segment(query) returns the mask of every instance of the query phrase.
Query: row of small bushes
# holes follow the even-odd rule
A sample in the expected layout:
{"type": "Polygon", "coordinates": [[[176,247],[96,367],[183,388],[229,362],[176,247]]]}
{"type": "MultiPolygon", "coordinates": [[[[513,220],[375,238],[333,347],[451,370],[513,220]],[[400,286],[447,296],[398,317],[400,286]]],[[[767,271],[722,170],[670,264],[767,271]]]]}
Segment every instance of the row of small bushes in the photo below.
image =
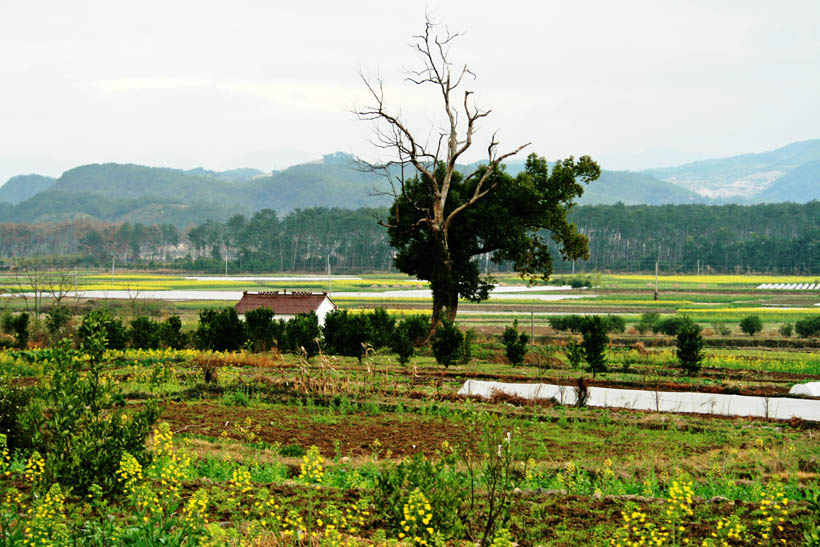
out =
{"type": "MultiPolygon", "coordinates": [[[[649,312],[641,315],[640,320],[635,324],[635,328],[641,335],[650,331],[656,334],[663,334],[669,336],[676,336],[687,322],[686,316],[673,315],[662,319],[659,313],[649,312]]],[[[813,337],[820,335],[820,315],[799,320],[794,323],[785,323],[779,327],[779,333],[786,338],[795,333],[804,338],[813,337]]],[[[584,316],[578,315],[555,316],[549,319],[550,326],[557,331],[569,331],[577,334],[581,333],[584,316]]],[[[758,315],[749,315],[739,322],[740,331],[752,336],[763,330],[763,324],[758,315]]],[[[607,315],[602,318],[608,333],[624,333],[626,326],[625,321],[621,316],[607,315]]],[[[720,335],[727,336],[731,334],[731,330],[728,326],[716,323],[715,328],[720,335]]]]}

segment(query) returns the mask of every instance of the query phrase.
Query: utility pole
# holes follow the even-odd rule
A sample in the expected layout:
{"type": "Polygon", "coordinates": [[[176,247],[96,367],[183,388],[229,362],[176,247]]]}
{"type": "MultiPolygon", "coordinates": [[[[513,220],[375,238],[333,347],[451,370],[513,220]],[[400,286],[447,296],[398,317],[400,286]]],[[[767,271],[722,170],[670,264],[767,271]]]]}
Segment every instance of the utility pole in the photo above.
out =
{"type": "Polygon", "coordinates": [[[327,264],[328,286],[328,294],[330,294],[332,290],[332,278],[331,273],[330,258],[330,254],[328,251],[327,258],[327,264]]]}
{"type": "Polygon", "coordinates": [[[654,300],[657,301],[658,299],[658,277],[659,265],[657,260],[656,259],[655,276],[655,283],[654,296],[654,300]]]}

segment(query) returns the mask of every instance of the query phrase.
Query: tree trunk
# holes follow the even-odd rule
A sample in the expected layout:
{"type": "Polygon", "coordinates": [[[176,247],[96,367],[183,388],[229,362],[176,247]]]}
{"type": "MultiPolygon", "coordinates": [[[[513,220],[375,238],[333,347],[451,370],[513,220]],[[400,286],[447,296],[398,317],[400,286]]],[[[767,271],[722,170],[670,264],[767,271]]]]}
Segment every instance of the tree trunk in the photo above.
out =
{"type": "Polygon", "coordinates": [[[436,330],[443,320],[454,321],[457,313],[459,296],[457,283],[453,282],[453,277],[449,271],[445,271],[439,278],[430,281],[433,297],[433,302],[431,322],[431,327],[425,343],[429,342],[436,330]]]}

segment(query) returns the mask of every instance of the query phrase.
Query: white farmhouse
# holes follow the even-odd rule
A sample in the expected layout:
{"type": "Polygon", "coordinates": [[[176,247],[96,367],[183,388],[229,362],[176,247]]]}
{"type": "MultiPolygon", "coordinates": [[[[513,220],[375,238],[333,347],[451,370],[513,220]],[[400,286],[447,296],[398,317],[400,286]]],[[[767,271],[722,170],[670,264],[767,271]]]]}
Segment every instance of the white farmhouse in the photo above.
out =
{"type": "Polygon", "coordinates": [[[305,292],[289,292],[281,291],[252,292],[244,291],[242,298],[235,306],[238,314],[242,316],[250,310],[266,307],[272,310],[276,319],[290,320],[298,314],[312,312],[316,314],[320,326],[324,326],[325,318],[328,313],[337,309],[336,305],[332,302],[326,292],[319,293],[305,292]]]}

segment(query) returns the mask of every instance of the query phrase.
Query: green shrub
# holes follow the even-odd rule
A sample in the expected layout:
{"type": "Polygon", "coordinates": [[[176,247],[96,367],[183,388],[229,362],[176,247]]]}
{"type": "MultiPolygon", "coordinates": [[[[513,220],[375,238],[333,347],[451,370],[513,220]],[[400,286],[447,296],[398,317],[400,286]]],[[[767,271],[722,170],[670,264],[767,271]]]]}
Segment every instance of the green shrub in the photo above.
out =
{"type": "Polygon", "coordinates": [[[12,312],[8,309],[4,309],[0,315],[0,331],[6,334],[13,334],[14,330],[13,323],[13,316],[12,312]]]}
{"type": "Polygon", "coordinates": [[[527,345],[530,337],[525,333],[518,333],[518,322],[516,319],[511,326],[507,326],[502,335],[502,340],[505,350],[505,355],[512,365],[518,365],[522,363],[527,351],[527,345]]]}
{"type": "Polygon", "coordinates": [[[593,316],[585,317],[581,327],[583,339],[582,343],[585,359],[588,365],[588,370],[592,373],[594,378],[598,373],[606,372],[607,368],[605,351],[608,344],[607,327],[605,320],[600,316],[597,315],[593,316]]]}
{"type": "Polygon", "coordinates": [[[46,317],[45,321],[46,327],[53,343],[65,336],[68,325],[72,315],[71,309],[66,306],[60,305],[54,305],[46,313],[46,317]]]}
{"type": "Polygon", "coordinates": [[[470,328],[463,333],[462,349],[459,361],[460,364],[465,365],[471,361],[473,357],[473,346],[477,336],[475,329],[470,328]]]}
{"type": "Polygon", "coordinates": [[[683,317],[673,316],[659,321],[652,327],[653,333],[662,333],[669,336],[676,336],[685,321],[683,317]]]}
{"type": "Polygon", "coordinates": [[[639,322],[634,326],[639,333],[644,334],[649,331],[653,329],[660,319],[660,315],[655,312],[647,312],[642,314],[639,322]]]}
{"type": "Polygon", "coordinates": [[[794,326],[794,329],[797,334],[802,337],[812,337],[820,334],[820,316],[816,316],[797,321],[794,326]]]}
{"type": "Polygon", "coordinates": [[[290,351],[301,352],[303,348],[308,357],[312,357],[318,353],[319,345],[321,338],[321,333],[316,314],[312,312],[305,314],[299,314],[286,323],[286,336],[290,351]]]}
{"type": "Polygon", "coordinates": [[[391,338],[395,327],[396,319],[388,314],[384,308],[380,307],[376,307],[372,312],[367,315],[370,325],[371,332],[369,341],[375,349],[378,349],[390,346],[391,338]]]}
{"type": "Polygon", "coordinates": [[[402,523],[405,519],[403,511],[405,504],[413,491],[419,489],[435,509],[429,526],[441,534],[443,539],[455,539],[464,537],[467,514],[466,505],[469,489],[469,482],[465,472],[459,469],[458,460],[453,453],[446,453],[434,461],[427,459],[423,453],[419,452],[397,464],[386,462],[375,478],[374,503],[387,526],[396,534],[403,531],[402,523]]]}
{"type": "Polygon", "coordinates": [[[182,324],[179,316],[169,316],[164,322],[160,324],[159,336],[161,346],[166,348],[175,349],[183,349],[187,344],[187,337],[181,330],[182,324]]]}
{"type": "Polygon", "coordinates": [[[695,375],[701,368],[701,362],[704,356],[702,351],[703,345],[703,339],[701,333],[701,326],[686,317],[684,322],[681,326],[678,331],[676,343],[677,347],[677,356],[681,366],[688,375],[695,375]]]}
{"type": "Polygon", "coordinates": [[[437,328],[431,340],[432,350],[437,363],[441,364],[447,367],[461,360],[463,349],[463,342],[464,336],[455,323],[447,320],[442,320],[441,324],[437,328]]]}
{"type": "Polygon", "coordinates": [[[32,389],[13,385],[9,376],[4,376],[0,383],[0,433],[6,436],[8,449],[13,450],[30,448],[30,439],[27,433],[21,429],[20,418],[31,396],[32,389]]]}
{"type": "Polygon", "coordinates": [[[218,351],[235,351],[241,348],[247,339],[245,324],[239,318],[235,308],[227,307],[222,310],[201,310],[199,323],[194,335],[194,340],[197,348],[218,351]]]}
{"type": "Polygon", "coordinates": [[[781,335],[785,337],[791,337],[794,331],[794,326],[788,322],[781,325],[778,330],[781,335]]]}
{"type": "Polygon", "coordinates": [[[274,311],[267,307],[261,307],[248,311],[245,315],[245,319],[247,331],[247,335],[252,344],[253,350],[257,352],[270,350],[276,343],[276,323],[274,319],[274,311]]]}
{"type": "Polygon", "coordinates": [[[374,335],[372,318],[367,314],[352,314],[345,310],[336,310],[326,316],[323,331],[326,351],[333,354],[362,358],[366,344],[373,344],[374,335]]]}
{"type": "Polygon", "coordinates": [[[129,335],[131,347],[141,349],[158,349],[160,346],[160,332],[161,328],[159,323],[147,317],[138,317],[131,321],[130,326],[129,335]]]}
{"type": "Polygon", "coordinates": [[[86,321],[86,336],[83,350],[90,358],[88,363],[80,359],[80,352],[71,349],[66,341],[52,351],[48,381],[37,386],[20,420],[21,428],[29,437],[32,450],[38,450],[45,460],[45,484],[56,482],[71,488],[73,494],[84,495],[95,482],[106,492],[118,488],[116,472],[123,454],[128,452],[144,465],[151,460],[146,448],[146,439],[151,426],[158,416],[157,405],[152,401],[145,402],[139,411],[126,414],[123,408],[123,398],[116,384],[103,380],[101,359],[106,347],[105,326],[92,317],[86,321]]]}
{"type": "Polygon", "coordinates": [[[607,332],[622,333],[626,330],[626,322],[622,316],[614,315],[607,315],[605,318],[605,325],[607,332]]]}
{"type": "Polygon", "coordinates": [[[105,348],[119,350],[124,349],[128,338],[126,329],[121,320],[112,316],[106,309],[97,309],[89,312],[84,315],[80,326],[77,332],[81,345],[85,345],[87,340],[91,337],[102,333],[105,340],[105,348]]]}
{"type": "Polygon", "coordinates": [[[418,330],[417,326],[413,324],[412,317],[408,317],[402,321],[398,322],[393,330],[393,336],[390,337],[390,350],[399,356],[399,363],[405,365],[410,362],[410,359],[415,351],[416,347],[416,341],[418,337],[418,330]]]}
{"type": "Polygon", "coordinates": [[[29,338],[29,323],[30,317],[28,313],[23,312],[12,318],[12,327],[15,338],[15,346],[19,349],[24,349],[27,347],[29,338]]]}
{"type": "Polygon", "coordinates": [[[557,331],[570,331],[574,333],[580,333],[583,320],[584,317],[579,315],[570,315],[566,316],[557,316],[549,318],[549,323],[552,328],[557,331]]]}
{"type": "Polygon", "coordinates": [[[728,336],[732,334],[732,328],[727,325],[723,323],[712,323],[712,327],[716,332],[722,336],[728,336]]]}
{"type": "Polygon", "coordinates": [[[417,314],[418,315],[410,315],[405,317],[402,322],[405,323],[409,334],[415,346],[422,345],[426,339],[430,331],[431,325],[430,317],[429,316],[417,314]]]}
{"type": "Polygon", "coordinates": [[[578,369],[585,359],[583,346],[574,340],[568,340],[565,351],[566,356],[571,368],[578,369]]]}
{"type": "Polygon", "coordinates": [[[760,319],[757,315],[751,315],[746,317],[741,321],[739,325],[741,330],[748,335],[753,336],[762,330],[763,325],[760,319]]]}

